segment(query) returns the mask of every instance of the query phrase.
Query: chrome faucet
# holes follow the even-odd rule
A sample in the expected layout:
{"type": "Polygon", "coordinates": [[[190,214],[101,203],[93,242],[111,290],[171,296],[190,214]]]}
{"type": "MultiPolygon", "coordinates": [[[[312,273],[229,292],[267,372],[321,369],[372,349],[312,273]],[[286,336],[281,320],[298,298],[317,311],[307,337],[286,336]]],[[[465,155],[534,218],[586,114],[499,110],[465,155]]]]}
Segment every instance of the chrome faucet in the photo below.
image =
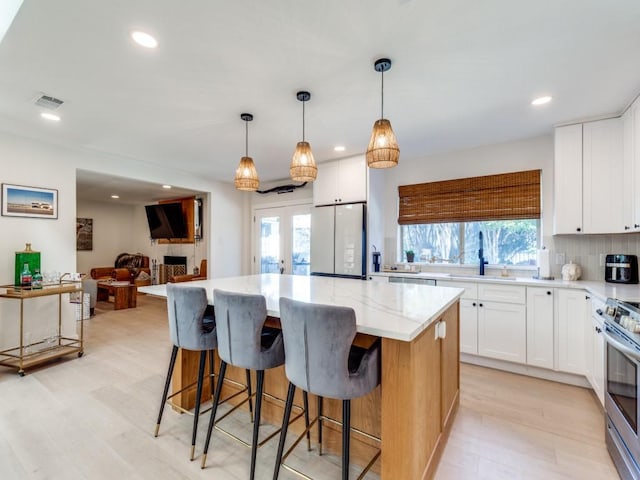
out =
{"type": "Polygon", "coordinates": [[[479,233],[479,248],[478,252],[479,262],[479,275],[485,275],[485,267],[488,263],[488,261],[484,259],[483,246],[483,234],[481,230],[479,233]]]}

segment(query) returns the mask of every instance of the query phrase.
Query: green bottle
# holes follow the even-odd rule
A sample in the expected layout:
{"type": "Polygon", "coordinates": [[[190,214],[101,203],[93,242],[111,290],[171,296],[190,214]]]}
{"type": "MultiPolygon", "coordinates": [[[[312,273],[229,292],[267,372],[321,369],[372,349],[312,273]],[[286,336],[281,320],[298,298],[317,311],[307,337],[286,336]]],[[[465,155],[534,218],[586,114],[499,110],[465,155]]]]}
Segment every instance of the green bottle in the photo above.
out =
{"type": "Polygon", "coordinates": [[[43,277],[39,269],[35,269],[35,272],[32,278],[32,289],[42,289],[43,287],[43,277]]]}
{"type": "Polygon", "coordinates": [[[29,269],[29,264],[25,262],[23,270],[21,274],[21,287],[26,288],[27,288],[31,287],[32,283],[32,275],[29,269]]]}

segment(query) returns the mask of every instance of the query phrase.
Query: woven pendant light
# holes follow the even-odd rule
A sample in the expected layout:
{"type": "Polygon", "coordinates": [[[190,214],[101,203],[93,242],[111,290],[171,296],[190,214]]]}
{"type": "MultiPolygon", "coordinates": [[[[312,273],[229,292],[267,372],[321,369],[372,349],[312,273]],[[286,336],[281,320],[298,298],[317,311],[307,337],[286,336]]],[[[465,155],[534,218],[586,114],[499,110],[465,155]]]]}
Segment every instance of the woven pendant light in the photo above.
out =
{"type": "Polygon", "coordinates": [[[290,167],[290,175],[293,181],[305,182],[314,181],[317,176],[317,168],[310,145],[305,139],[305,102],[310,99],[310,93],[305,91],[301,91],[296,94],[298,100],[303,102],[303,130],[302,141],[297,143],[290,167]]]}
{"type": "Polygon", "coordinates": [[[388,59],[379,59],[374,64],[375,70],[381,73],[382,82],[381,95],[381,118],[374,123],[372,134],[366,153],[366,157],[367,163],[370,168],[389,168],[397,166],[399,159],[400,150],[394,133],[389,120],[384,118],[384,72],[391,68],[391,61],[388,59]]]}
{"type": "Polygon", "coordinates": [[[234,183],[236,189],[244,191],[256,191],[259,187],[259,178],[252,158],[248,156],[248,122],[253,121],[253,115],[246,113],[242,113],[241,118],[245,123],[245,156],[241,158],[239,165],[236,171],[234,183]]]}

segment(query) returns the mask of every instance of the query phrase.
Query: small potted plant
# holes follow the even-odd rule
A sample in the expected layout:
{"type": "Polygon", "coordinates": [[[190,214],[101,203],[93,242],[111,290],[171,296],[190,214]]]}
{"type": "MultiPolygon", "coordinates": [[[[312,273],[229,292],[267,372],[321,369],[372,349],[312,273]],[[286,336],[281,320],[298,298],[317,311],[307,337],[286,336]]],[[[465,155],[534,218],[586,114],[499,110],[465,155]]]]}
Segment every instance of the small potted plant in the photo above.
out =
{"type": "Polygon", "coordinates": [[[409,263],[413,263],[415,255],[413,250],[407,250],[405,251],[407,262],[409,263]]]}

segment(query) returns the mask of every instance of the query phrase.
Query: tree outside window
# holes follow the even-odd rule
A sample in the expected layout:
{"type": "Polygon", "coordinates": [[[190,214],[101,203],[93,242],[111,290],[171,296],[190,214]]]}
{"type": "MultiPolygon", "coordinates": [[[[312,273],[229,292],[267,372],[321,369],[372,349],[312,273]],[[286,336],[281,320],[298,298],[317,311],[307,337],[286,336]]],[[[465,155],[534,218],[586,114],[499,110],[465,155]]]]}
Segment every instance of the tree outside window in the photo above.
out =
{"type": "Polygon", "coordinates": [[[536,251],[538,247],[539,229],[540,223],[538,219],[528,219],[524,220],[506,220],[405,225],[400,227],[401,248],[397,258],[402,261],[401,251],[412,250],[416,253],[416,262],[478,265],[479,231],[483,231],[484,245],[484,256],[491,264],[524,266],[536,264],[536,251]]]}

